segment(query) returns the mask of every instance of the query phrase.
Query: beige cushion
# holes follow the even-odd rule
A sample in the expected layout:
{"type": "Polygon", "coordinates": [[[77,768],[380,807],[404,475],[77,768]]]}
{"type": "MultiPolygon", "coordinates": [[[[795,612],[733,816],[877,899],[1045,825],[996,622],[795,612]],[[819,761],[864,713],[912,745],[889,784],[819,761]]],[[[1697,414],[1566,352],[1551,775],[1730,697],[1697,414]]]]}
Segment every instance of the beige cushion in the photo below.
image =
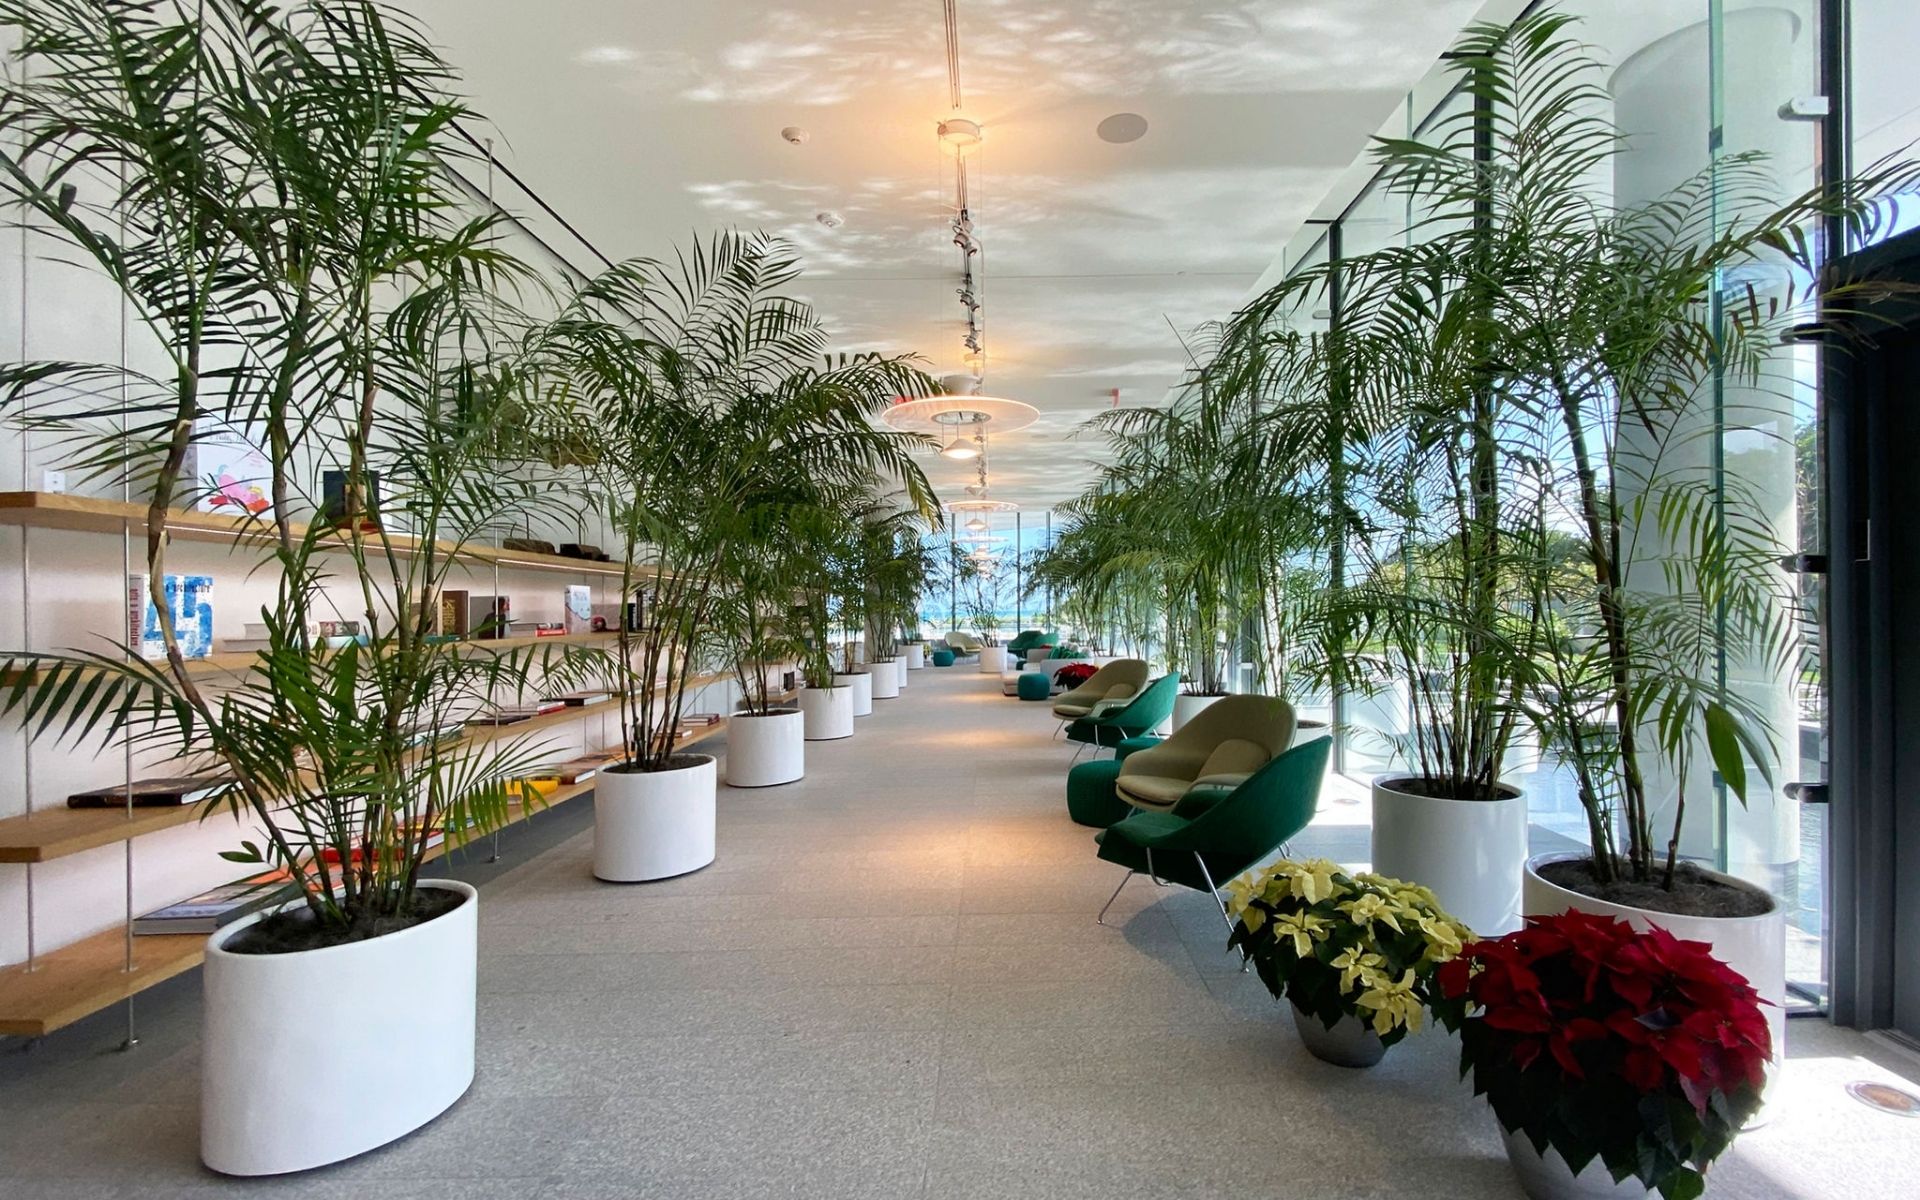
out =
{"type": "Polygon", "coordinates": [[[1199,771],[1197,778],[1221,775],[1236,775],[1244,778],[1266,765],[1270,758],[1266,749],[1256,742],[1239,738],[1228,738],[1215,746],[1199,771]]]}
{"type": "Polygon", "coordinates": [[[1067,703],[1056,703],[1052,710],[1055,715],[1065,718],[1076,718],[1086,716],[1091,710],[1092,706],[1067,703]]]}
{"type": "Polygon", "coordinates": [[[1242,774],[1226,773],[1228,774],[1207,775],[1196,779],[1191,786],[1195,788],[1206,787],[1236,789],[1250,777],[1252,773],[1242,774]]]}
{"type": "Polygon", "coordinates": [[[1116,700],[1129,698],[1135,695],[1137,688],[1131,684],[1121,683],[1113,686],[1107,690],[1104,698],[1108,700],[1116,700]]]}
{"type": "Polygon", "coordinates": [[[1188,779],[1149,775],[1132,775],[1116,778],[1116,789],[1121,799],[1140,807],[1159,809],[1171,808],[1192,784],[1188,779]]]}

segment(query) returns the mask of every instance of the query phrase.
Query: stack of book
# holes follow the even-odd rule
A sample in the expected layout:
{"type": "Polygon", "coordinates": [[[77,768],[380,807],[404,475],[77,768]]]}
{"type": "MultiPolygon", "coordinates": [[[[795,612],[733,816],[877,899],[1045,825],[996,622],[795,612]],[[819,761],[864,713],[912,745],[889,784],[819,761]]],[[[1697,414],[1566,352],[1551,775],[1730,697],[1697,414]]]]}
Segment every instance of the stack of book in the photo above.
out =
{"type": "Polygon", "coordinates": [[[608,702],[613,698],[611,691],[596,689],[587,689],[558,694],[543,699],[556,702],[568,707],[585,707],[608,702]]]}
{"type": "Polygon", "coordinates": [[[285,870],[266,873],[215,888],[177,903],[153,910],[135,918],[132,931],[138,935],[210,934],[230,923],[254,912],[292,898],[295,893],[289,874],[285,870]]]}
{"type": "Polygon", "coordinates": [[[230,776],[219,773],[187,776],[150,778],[72,794],[66,800],[69,808],[113,808],[127,805],[131,793],[131,804],[136,807],[177,807],[197,803],[229,789],[236,781],[230,776]]]}
{"type": "Polygon", "coordinates": [[[498,704],[467,719],[468,725],[511,725],[553,712],[559,711],[567,707],[564,702],[557,700],[541,700],[536,702],[513,704],[498,704]]]}
{"type": "Polygon", "coordinates": [[[556,764],[538,777],[554,780],[561,785],[572,785],[592,780],[599,770],[618,761],[621,755],[608,752],[597,752],[583,755],[568,761],[556,764]]]}

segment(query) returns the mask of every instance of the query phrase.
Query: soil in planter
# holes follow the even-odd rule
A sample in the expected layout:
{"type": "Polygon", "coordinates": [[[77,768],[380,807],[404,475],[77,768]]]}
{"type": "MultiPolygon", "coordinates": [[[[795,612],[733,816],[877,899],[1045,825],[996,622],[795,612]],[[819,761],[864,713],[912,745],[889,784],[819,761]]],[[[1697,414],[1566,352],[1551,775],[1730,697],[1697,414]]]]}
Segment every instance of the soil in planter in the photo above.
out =
{"type": "Polygon", "coordinates": [[[405,916],[355,916],[345,927],[322,923],[305,906],[272,915],[246,928],[221,947],[235,954],[264,955],[302,952],[379,938],[425,923],[456,909],[467,899],[463,893],[445,888],[416,888],[411,909],[405,916]]]}
{"type": "Polygon", "coordinates": [[[1680,863],[1676,869],[1674,890],[1668,892],[1657,880],[1645,884],[1622,879],[1603,884],[1595,880],[1591,860],[1583,858],[1547,863],[1536,872],[1544,879],[1560,887],[1610,903],[1676,915],[1715,918],[1742,918],[1762,915],[1772,910],[1775,903],[1767,893],[1747,884],[1731,883],[1713,876],[1691,863],[1680,863]]]}
{"type": "Polygon", "coordinates": [[[602,773],[653,773],[689,769],[700,765],[708,759],[706,755],[675,755],[670,757],[660,766],[651,768],[631,763],[604,768],[602,773]]]}
{"type": "Polygon", "coordinates": [[[1496,787],[1490,790],[1477,785],[1470,785],[1465,796],[1448,780],[1423,777],[1402,777],[1383,781],[1383,786],[1393,791],[1425,798],[1447,800],[1490,801],[1511,799],[1517,794],[1508,788],[1496,787]]]}

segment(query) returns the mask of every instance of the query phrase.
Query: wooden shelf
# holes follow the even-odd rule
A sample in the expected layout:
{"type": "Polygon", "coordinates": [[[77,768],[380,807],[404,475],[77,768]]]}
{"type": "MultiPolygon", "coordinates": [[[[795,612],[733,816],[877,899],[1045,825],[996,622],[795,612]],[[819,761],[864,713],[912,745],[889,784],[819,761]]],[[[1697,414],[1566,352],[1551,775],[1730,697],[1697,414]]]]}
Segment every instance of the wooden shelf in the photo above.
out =
{"type": "MultiPolygon", "coordinates": [[[[125,970],[125,928],[114,928],[40,956],[31,972],[22,964],[0,969],[0,1035],[41,1037],[202,964],[208,937],[203,934],[134,936],[134,970],[125,970]]],[[[533,807],[515,803],[498,829],[509,828],[536,812],[592,792],[594,780],[561,787],[533,807]]],[[[442,857],[451,850],[470,846],[498,830],[474,828],[427,851],[427,862],[442,857]]],[[[725,720],[687,734],[676,743],[680,749],[710,739],[726,728],[725,720]]],[[[505,729],[523,728],[528,722],[505,729]]]]}
{"type": "Polygon", "coordinates": [[[133,939],[133,971],[125,970],[125,929],[115,927],[39,957],[31,973],[22,965],[0,969],[0,1035],[36,1037],[50,1033],[199,965],[204,960],[205,934],[137,936],[133,939]]]}
{"type": "MultiPolygon", "coordinates": [[[[118,534],[129,529],[143,531],[148,514],[142,504],[59,493],[17,491],[0,493],[0,524],[83,532],[118,534]]],[[[473,565],[569,574],[589,574],[618,577],[623,573],[623,565],[473,544],[456,547],[443,542],[439,548],[473,565]]],[[[270,523],[216,513],[174,510],[167,519],[167,530],[174,539],[235,545],[245,542],[264,545],[273,528],[270,523]]],[[[386,539],[399,553],[413,553],[421,544],[409,535],[391,532],[386,539]]],[[[651,577],[651,567],[635,566],[636,578],[651,577]]],[[[295,536],[303,536],[309,526],[295,522],[295,536]]]]}
{"type": "Polygon", "coordinates": [[[52,807],[29,814],[0,820],[0,863],[41,863],[201,820],[202,805],[192,804],[160,808],[134,808],[130,817],[124,808],[84,809],[52,807]]]}

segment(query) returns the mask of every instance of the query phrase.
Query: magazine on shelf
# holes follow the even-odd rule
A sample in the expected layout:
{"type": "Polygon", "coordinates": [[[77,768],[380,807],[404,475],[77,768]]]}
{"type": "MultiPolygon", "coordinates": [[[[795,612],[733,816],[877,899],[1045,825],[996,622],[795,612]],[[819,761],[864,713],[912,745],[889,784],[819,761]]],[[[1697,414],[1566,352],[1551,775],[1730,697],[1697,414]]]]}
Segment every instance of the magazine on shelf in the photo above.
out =
{"type": "Polygon", "coordinates": [[[179,807],[197,803],[231,787],[235,781],[231,776],[210,774],[170,777],[153,777],[122,784],[71,794],[66,801],[69,808],[123,808],[128,802],[128,792],[132,793],[132,805],[136,807],[179,807]]]}
{"type": "MultiPolygon", "coordinates": [[[[203,659],[213,650],[212,576],[169,574],[164,577],[163,590],[181,652],[186,659],[203,659]]],[[[166,646],[158,611],[151,598],[148,573],[130,573],[127,578],[128,646],[146,660],[159,661],[166,659],[166,646]]]]}
{"type": "Polygon", "coordinates": [[[293,898],[296,892],[287,872],[283,870],[266,873],[214,888],[185,900],[153,910],[134,919],[131,927],[136,935],[210,934],[238,919],[293,898]]]}
{"type": "Polygon", "coordinates": [[[554,765],[538,777],[556,779],[561,785],[570,785],[585,782],[594,778],[598,771],[617,762],[621,756],[613,753],[590,753],[554,765]]]}
{"type": "Polygon", "coordinates": [[[567,585],[564,590],[564,627],[568,634],[582,634],[592,632],[594,611],[591,586],[587,585],[567,585]]]}

